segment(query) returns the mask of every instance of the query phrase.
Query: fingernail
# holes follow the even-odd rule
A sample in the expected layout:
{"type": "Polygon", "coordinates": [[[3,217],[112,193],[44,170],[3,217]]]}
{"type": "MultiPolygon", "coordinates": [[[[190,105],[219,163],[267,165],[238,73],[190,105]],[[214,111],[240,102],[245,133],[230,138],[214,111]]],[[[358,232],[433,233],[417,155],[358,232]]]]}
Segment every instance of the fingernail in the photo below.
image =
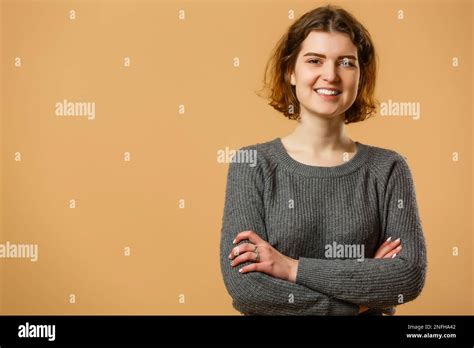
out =
{"type": "Polygon", "coordinates": [[[399,238],[394,241],[396,242],[400,241],[400,238],[399,238]]]}
{"type": "Polygon", "coordinates": [[[232,255],[230,253],[228,257],[230,259],[232,255]]]}
{"type": "Polygon", "coordinates": [[[236,239],[234,239],[232,243],[235,244],[236,239]]]}
{"type": "Polygon", "coordinates": [[[401,250],[402,246],[401,245],[396,248],[397,250],[401,250]]]}
{"type": "Polygon", "coordinates": [[[239,269],[240,274],[242,271],[242,267],[241,269],[239,269]]]}
{"type": "Polygon", "coordinates": [[[391,257],[394,258],[396,258],[394,257],[398,254],[395,254],[391,257]]]}
{"type": "Polygon", "coordinates": [[[393,238],[391,236],[385,241],[388,242],[393,238]]]}

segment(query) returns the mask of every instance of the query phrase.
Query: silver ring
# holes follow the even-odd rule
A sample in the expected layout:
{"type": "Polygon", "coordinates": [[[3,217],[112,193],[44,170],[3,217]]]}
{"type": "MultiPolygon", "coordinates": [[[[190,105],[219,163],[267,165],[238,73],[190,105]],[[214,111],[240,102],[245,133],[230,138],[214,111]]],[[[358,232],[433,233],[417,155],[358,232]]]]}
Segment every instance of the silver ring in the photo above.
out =
{"type": "Polygon", "coordinates": [[[254,251],[256,253],[256,257],[255,262],[259,262],[260,260],[260,256],[256,245],[254,251]]]}

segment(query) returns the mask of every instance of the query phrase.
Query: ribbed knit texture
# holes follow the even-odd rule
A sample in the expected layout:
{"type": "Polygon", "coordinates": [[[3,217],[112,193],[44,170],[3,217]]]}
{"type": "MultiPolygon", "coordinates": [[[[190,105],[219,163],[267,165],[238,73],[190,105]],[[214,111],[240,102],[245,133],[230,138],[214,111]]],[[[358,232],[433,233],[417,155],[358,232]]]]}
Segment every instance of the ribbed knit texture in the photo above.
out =
{"type": "Polygon", "coordinates": [[[356,142],[357,152],[348,162],[334,167],[321,167],[306,165],[294,160],[286,151],[279,137],[268,142],[244,147],[239,150],[257,150],[257,162],[254,167],[248,163],[229,163],[220,245],[220,263],[225,285],[233,300],[233,307],[245,315],[358,315],[359,305],[378,309],[387,308],[411,301],[419,295],[425,283],[426,263],[426,250],[411,172],[404,158],[395,151],[356,142]],[[299,261],[296,283],[278,279],[261,272],[238,273],[238,269],[253,262],[248,261],[232,268],[228,256],[235,245],[231,243],[238,233],[246,230],[252,230],[283,254],[299,261]],[[326,258],[325,247],[334,243],[346,245],[364,245],[364,261],[353,258],[326,258]],[[401,239],[402,251],[393,259],[373,259],[375,251],[389,237],[401,239]]]}

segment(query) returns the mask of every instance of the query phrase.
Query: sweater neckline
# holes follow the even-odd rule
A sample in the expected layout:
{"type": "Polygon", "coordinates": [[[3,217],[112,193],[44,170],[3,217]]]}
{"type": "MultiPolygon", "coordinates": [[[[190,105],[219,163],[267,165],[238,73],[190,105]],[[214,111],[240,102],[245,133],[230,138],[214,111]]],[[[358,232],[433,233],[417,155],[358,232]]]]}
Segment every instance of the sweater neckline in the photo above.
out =
{"type": "Polygon", "coordinates": [[[299,173],[306,176],[315,177],[338,177],[353,172],[362,166],[367,160],[369,152],[369,146],[355,140],[357,150],[354,156],[348,161],[340,165],[330,167],[316,166],[305,164],[295,160],[288,154],[284,146],[280,137],[273,139],[270,143],[273,152],[281,166],[292,172],[299,173]]]}

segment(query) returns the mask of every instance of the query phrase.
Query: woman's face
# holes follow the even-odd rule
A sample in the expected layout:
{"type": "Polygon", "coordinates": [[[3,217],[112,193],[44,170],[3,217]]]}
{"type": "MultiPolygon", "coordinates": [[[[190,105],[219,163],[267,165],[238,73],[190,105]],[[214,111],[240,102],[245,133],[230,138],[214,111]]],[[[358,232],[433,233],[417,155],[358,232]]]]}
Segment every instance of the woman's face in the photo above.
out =
{"type": "Polygon", "coordinates": [[[303,42],[300,52],[297,58],[294,71],[291,75],[291,84],[296,86],[296,96],[300,103],[300,109],[301,115],[308,113],[327,118],[332,118],[342,114],[352,105],[357,96],[360,71],[357,56],[357,48],[346,34],[340,33],[331,33],[316,31],[312,31],[303,42]],[[329,91],[319,89],[326,88],[337,91],[336,95],[329,91]]]}

